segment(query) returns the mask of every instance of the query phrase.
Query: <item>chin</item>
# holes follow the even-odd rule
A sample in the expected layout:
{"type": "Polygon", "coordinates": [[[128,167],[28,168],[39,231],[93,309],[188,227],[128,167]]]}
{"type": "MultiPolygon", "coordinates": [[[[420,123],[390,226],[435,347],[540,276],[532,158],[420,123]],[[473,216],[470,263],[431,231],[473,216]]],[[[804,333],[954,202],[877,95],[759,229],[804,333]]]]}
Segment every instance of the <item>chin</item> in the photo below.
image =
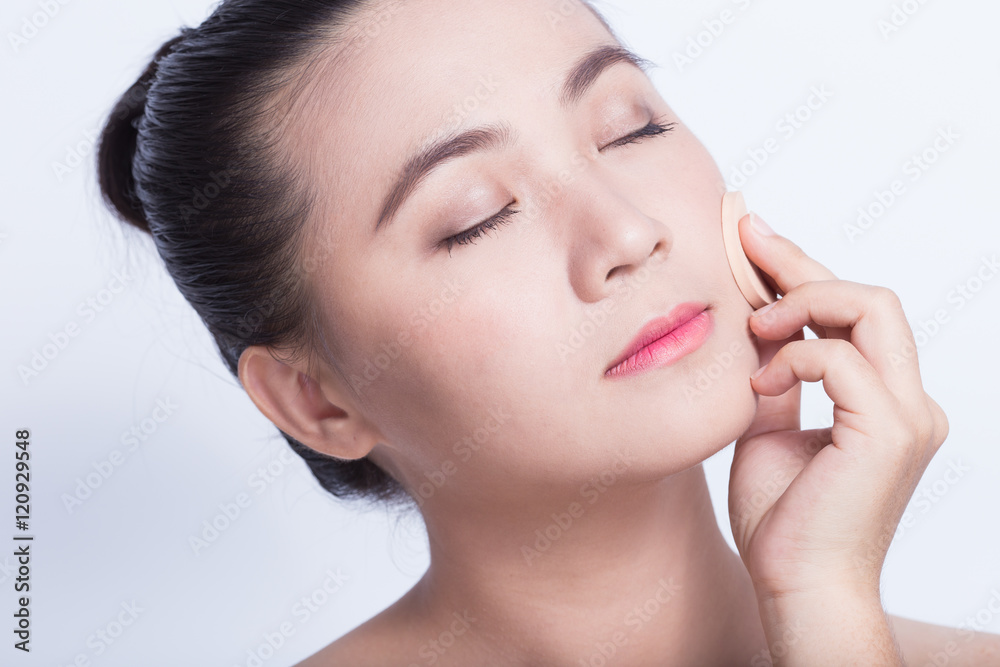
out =
{"type": "Polygon", "coordinates": [[[684,433],[675,435],[676,444],[672,449],[677,459],[678,471],[697,465],[722,450],[741,436],[749,427],[756,415],[759,397],[750,386],[749,376],[752,371],[742,374],[740,369],[731,374],[725,381],[716,384],[713,391],[704,393],[699,399],[683,406],[689,410],[690,417],[684,433]]]}

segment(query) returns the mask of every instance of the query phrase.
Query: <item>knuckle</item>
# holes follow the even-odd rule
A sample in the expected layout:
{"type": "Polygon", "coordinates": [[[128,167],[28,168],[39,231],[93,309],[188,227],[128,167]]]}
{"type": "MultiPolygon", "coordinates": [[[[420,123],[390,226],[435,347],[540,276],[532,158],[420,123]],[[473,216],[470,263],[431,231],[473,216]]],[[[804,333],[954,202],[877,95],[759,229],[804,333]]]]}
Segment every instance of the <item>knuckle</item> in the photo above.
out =
{"type": "Polygon", "coordinates": [[[913,440],[925,453],[925,459],[927,463],[939,450],[946,438],[949,430],[947,417],[938,404],[930,397],[926,395],[926,409],[908,419],[913,440]]]}
{"type": "Polygon", "coordinates": [[[799,244],[787,237],[782,237],[784,250],[787,253],[794,259],[805,257],[806,254],[799,244]]]}
{"type": "Polygon", "coordinates": [[[938,438],[941,444],[946,440],[950,432],[950,426],[949,421],[945,413],[941,410],[940,424],[938,431],[938,438]]]}
{"type": "Polygon", "coordinates": [[[838,338],[834,339],[826,339],[831,357],[836,363],[857,363],[862,360],[861,356],[856,347],[850,341],[843,339],[838,338]]]}
{"type": "Polygon", "coordinates": [[[934,419],[928,415],[923,415],[913,420],[914,439],[922,446],[929,444],[934,445],[934,436],[935,430],[934,419]]]}
{"type": "Polygon", "coordinates": [[[791,364],[794,359],[801,359],[804,355],[808,354],[811,347],[807,343],[803,338],[785,343],[775,354],[775,358],[780,357],[780,361],[787,364],[791,364]]]}
{"type": "Polygon", "coordinates": [[[911,427],[907,424],[901,422],[896,424],[894,428],[890,431],[889,440],[891,444],[901,451],[908,451],[912,450],[915,442],[915,437],[911,427]]]}
{"type": "Polygon", "coordinates": [[[883,286],[872,286],[871,301],[881,310],[885,309],[888,310],[901,311],[903,310],[901,301],[898,295],[892,290],[883,286]]]}
{"type": "Polygon", "coordinates": [[[932,426],[933,432],[932,436],[935,446],[938,447],[946,440],[950,430],[949,421],[946,414],[939,404],[932,398],[928,396],[928,400],[931,408],[932,426]]]}

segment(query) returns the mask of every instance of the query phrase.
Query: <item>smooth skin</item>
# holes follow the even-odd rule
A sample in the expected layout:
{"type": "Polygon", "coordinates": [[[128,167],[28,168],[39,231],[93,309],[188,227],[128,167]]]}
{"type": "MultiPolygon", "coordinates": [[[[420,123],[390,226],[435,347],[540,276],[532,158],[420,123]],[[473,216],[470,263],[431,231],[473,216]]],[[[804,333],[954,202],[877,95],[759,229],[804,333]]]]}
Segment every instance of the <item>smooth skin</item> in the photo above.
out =
{"type": "MultiPolygon", "coordinates": [[[[956,635],[953,629],[896,622],[881,609],[877,584],[885,549],[877,538],[894,527],[923,469],[948,432],[945,417],[920,386],[916,357],[900,368],[889,368],[879,355],[903,345],[908,334],[901,309],[888,290],[839,281],[784,237],[758,238],[740,221],[744,249],[789,299],[758,323],[730,274],[718,215],[725,183],[713,159],[639,68],[623,61],[606,70],[574,105],[560,104],[559,91],[570,68],[594,48],[618,44],[583,4],[550,0],[412,0],[375,3],[355,24],[379,26],[356,48],[335,44],[312,60],[294,94],[278,102],[280,148],[317,196],[301,254],[328,351],[303,360],[253,346],[240,357],[239,377],[250,398],[275,425],[315,450],[350,460],[369,455],[417,496],[430,544],[430,569],[400,600],[305,661],[302,665],[581,665],[614,651],[613,665],[767,664],[772,653],[778,665],[901,664],[891,630],[913,665],[956,635]],[[673,363],[632,377],[609,379],[603,372],[645,323],[687,300],[709,305],[714,329],[701,348],[673,363]],[[429,137],[502,121],[513,131],[508,146],[455,158],[430,174],[381,233],[372,232],[383,198],[400,167],[429,137]],[[730,504],[739,555],[731,550],[719,531],[701,462],[736,440],[730,504]],[[798,429],[799,381],[820,381],[838,405],[834,429],[818,448],[798,429]],[[514,203],[510,222],[448,252],[441,243],[514,203]],[[653,120],[677,124],[665,135],[621,142],[653,120]],[[709,387],[697,378],[736,349],[709,387]],[[807,324],[832,337],[802,341],[807,324]],[[857,554],[873,554],[865,567],[852,569],[857,554]],[[763,499],[755,490],[776,488],[785,493],[763,499]],[[748,377],[768,360],[768,370],[752,382],[748,377]],[[395,346],[391,363],[373,363],[395,346]]],[[[948,665],[978,664],[974,651],[996,638],[985,636],[964,644],[948,665]]]]}

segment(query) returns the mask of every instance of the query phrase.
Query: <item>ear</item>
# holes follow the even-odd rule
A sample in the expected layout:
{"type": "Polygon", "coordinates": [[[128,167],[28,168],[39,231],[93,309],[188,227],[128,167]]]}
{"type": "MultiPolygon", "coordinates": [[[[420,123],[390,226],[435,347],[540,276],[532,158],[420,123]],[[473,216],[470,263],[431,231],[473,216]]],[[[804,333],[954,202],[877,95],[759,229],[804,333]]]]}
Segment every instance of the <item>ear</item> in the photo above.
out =
{"type": "Polygon", "coordinates": [[[343,459],[359,459],[367,455],[378,443],[381,436],[360,413],[349,399],[346,391],[329,377],[311,377],[302,367],[306,364],[291,365],[276,358],[270,349],[262,346],[250,346],[242,353],[238,365],[238,374],[242,385],[259,410],[282,431],[316,451],[343,459]]]}

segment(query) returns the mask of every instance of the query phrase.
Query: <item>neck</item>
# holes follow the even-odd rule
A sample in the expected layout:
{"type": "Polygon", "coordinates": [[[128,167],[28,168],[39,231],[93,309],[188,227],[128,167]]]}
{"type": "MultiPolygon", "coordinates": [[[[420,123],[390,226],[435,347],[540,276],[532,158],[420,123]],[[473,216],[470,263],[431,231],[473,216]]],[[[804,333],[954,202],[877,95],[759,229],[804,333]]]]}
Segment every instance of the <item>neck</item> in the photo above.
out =
{"type": "Polygon", "coordinates": [[[752,584],[740,560],[720,534],[701,465],[648,485],[597,487],[594,492],[523,505],[514,513],[507,504],[499,511],[437,508],[425,514],[432,564],[409,595],[428,628],[446,628],[464,613],[470,638],[506,664],[584,666],[611,663],[611,654],[619,664],[656,664],[666,656],[682,655],[693,664],[748,663],[765,645],[752,584]]]}

